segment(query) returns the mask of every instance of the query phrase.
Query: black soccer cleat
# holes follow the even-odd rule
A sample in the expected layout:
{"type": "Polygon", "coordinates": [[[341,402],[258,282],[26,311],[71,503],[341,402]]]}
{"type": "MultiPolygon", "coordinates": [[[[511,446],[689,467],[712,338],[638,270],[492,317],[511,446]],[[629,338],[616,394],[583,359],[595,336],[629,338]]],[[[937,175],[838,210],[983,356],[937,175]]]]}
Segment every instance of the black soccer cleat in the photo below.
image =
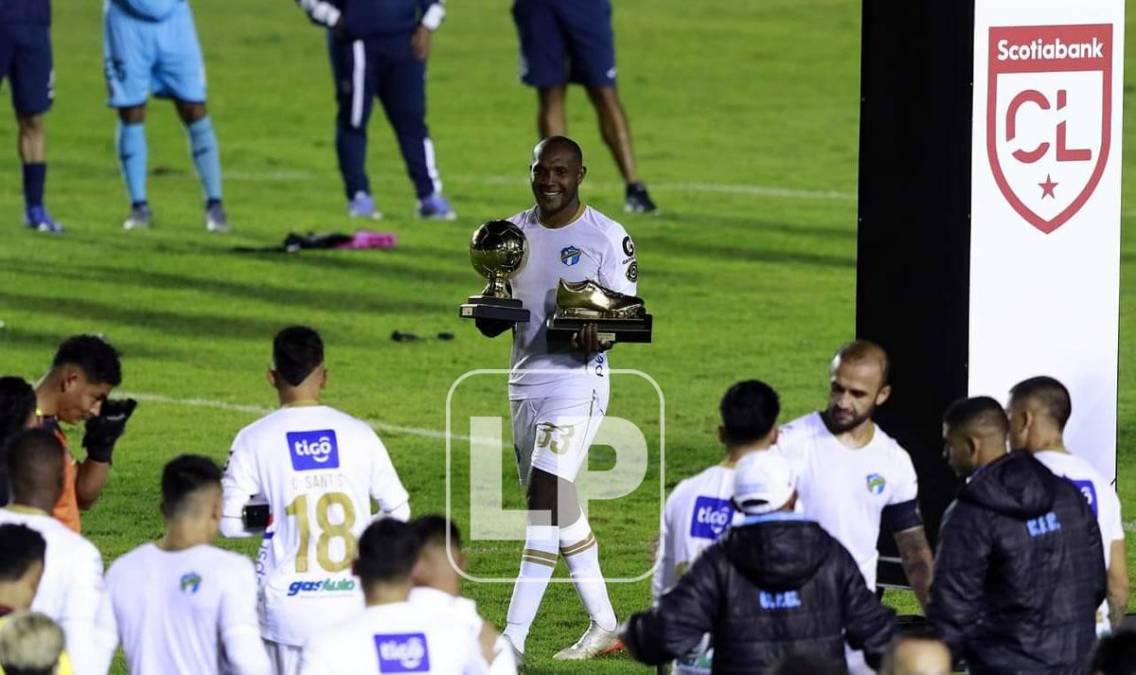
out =
{"type": "Polygon", "coordinates": [[[626,185],[625,198],[625,212],[651,214],[657,212],[657,207],[651,198],[644,184],[640,183],[630,183],[626,185]]]}

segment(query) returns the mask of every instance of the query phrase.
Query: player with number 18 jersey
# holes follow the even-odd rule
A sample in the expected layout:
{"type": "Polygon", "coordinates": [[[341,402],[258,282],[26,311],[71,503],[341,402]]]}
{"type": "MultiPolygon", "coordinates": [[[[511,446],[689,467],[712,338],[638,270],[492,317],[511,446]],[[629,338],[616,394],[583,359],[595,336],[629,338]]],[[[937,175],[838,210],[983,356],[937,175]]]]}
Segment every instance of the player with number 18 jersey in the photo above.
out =
{"type": "Polygon", "coordinates": [[[320,342],[315,368],[304,366],[291,379],[300,381],[296,386],[288,383],[288,345],[318,340],[318,334],[303,326],[284,329],[277,338],[274,376],[282,407],[239,431],[234,440],[223,480],[224,497],[222,531],[227,536],[252,536],[241,515],[250,502],[267,501],[270,517],[256,561],[260,628],[279,673],[297,672],[301,648],[313,634],[363,609],[363,595],[350,569],[357,552],[357,539],[373,520],[372,499],[377,502],[383,516],[405,520],[410,517],[409,499],[384,445],[369,425],[316,400],[324,377],[320,342]]]}
{"type": "Polygon", "coordinates": [[[409,517],[408,496],[380,439],[368,425],[326,405],[281,408],[242,430],[235,439],[225,478],[226,516],[236,516],[252,494],[265,496],[273,520],[265,532],[257,563],[261,594],[261,622],[265,639],[301,646],[315,623],[322,628],[329,621],[362,608],[361,596],[350,571],[358,536],[372,520],[371,499],[377,500],[385,514],[409,517]]]}

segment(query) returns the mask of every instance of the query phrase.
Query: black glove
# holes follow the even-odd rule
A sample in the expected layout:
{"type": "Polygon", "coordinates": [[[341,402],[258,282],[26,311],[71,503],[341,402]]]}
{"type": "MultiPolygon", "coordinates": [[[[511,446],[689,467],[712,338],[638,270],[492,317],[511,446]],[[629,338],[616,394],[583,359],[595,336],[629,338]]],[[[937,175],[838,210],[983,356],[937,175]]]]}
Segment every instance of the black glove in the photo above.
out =
{"type": "Polygon", "coordinates": [[[108,399],[102,403],[99,415],[88,419],[85,426],[86,431],[82,443],[83,447],[87,450],[87,458],[97,462],[110,463],[114,445],[124,432],[127,422],[137,406],[137,401],[133,399],[113,400],[108,399]]]}

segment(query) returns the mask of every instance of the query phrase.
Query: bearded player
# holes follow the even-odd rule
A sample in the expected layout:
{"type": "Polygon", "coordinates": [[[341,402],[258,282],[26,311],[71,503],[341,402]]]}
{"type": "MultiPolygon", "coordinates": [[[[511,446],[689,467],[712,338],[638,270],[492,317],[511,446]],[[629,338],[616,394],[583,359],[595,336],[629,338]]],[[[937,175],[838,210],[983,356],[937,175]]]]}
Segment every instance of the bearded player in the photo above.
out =
{"type": "Polygon", "coordinates": [[[525,233],[529,257],[511,281],[513,294],[531,313],[530,322],[517,324],[478,319],[478,329],[489,338],[514,328],[509,389],[515,450],[520,479],[527,487],[529,519],[519,573],[510,604],[504,634],[520,655],[559,556],[563,555],[576,588],[592,622],[580,640],[554,655],[559,660],[582,660],[618,650],[617,623],[600,568],[598,546],[578,501],[575,480],[607,409],[609,397],[609,366],[605,352],[612,345],[599,341],[596,324],[588,324],[572,337],[570,344],[549,344],[544,320],[554,309],[558,281],[578,282],[588,278],[613,291],[634,296],[638,274],[634,244],[621,225],[579,201],[578,189],[586,174],[579,145],[564,136],[552,136],[535,146],[529,177],[536,205],[509,219],[525,233]]]}
{"type": "MultiPolygon", "coordinates": [[[[901,557],[903,569],[921,605],[926,605],[931,580],[932,556],[917,505],[918,487],[916,474],[909,453],[873,422],[872,415],[890,396],[888,355],[875,343],[859,340],[844,345],[834,356],[830,368],[828,405],[825,410],[808,414],[782,427],[776,446],[793,463],[798,479],[798,489],[805,516],[816,521],[853,555],[869,589],[875,591],[878,555],[877,544],[881,523],[892,531],[901,557]]],[[[854,675],[871,672],[859,651],[847,651],[848,671],[854,675]]]]}

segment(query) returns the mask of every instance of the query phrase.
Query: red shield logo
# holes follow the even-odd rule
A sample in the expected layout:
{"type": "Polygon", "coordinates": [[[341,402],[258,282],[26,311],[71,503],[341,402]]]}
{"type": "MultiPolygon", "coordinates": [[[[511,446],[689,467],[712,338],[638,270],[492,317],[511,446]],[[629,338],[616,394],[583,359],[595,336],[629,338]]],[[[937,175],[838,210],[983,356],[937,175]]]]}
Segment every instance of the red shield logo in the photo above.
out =
{"type": "Polygon", "coordinates": [[[1047,235],[1065,223],[1089,200],[1105,169],[1110,145],[1112,85],[1112,26],[1108,24],[1085,25],[1004,27],[990,27],[987,105],[987,151],[993,175],[1008,203],[1029,223],[1047,235]]]}

